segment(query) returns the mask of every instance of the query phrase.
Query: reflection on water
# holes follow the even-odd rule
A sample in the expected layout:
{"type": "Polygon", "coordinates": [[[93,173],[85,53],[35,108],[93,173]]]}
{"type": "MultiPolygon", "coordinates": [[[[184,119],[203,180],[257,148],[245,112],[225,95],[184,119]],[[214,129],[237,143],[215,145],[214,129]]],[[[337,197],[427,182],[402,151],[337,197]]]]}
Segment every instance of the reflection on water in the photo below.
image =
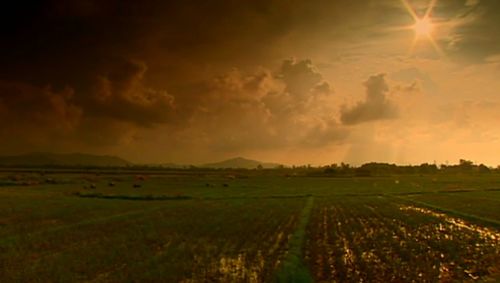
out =
{"type": "MultiPolygon", "coordinates": [[[[446,214],[437,212],[432,210],[420,207],[412,206],[401,206],[399,210],[408,211],[414,211],[435,217],[439,218],[456,227],[460,229],[466,229],[474,232],[478,234],[482,239],[490,241],[498,242],[500,239],[500,232],[484,227],[472,224],[465,221],[461,219],[452,217],[446,214]]],[[[437,227],[439,231],[444,231],[445,227],[440,222],[437,227]]]]}

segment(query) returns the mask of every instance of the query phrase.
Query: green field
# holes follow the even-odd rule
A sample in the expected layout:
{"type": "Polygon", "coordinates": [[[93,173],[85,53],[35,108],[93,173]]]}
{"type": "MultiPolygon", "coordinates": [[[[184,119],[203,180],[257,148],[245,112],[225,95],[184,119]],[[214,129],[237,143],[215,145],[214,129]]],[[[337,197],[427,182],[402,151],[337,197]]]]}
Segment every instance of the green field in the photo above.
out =
{"type": "Polygon", "coordinates": [[[407,282],[494,281],[500,277],[500,174],[367,177],[338,178],[291,176],[272,171],[258,172],[254,171],[185,171],[143,174],[139,178],[133,174],[87,173],[7,173],[0,174],[0,282],[296,282],[407,282]]]}

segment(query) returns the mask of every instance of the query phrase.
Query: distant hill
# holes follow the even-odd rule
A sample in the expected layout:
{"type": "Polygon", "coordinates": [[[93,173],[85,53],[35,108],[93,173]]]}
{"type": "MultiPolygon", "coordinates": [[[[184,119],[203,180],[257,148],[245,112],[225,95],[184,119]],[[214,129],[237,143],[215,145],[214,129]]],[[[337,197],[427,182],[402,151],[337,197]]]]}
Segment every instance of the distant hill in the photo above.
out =
{"type": "Polygon", "coordinates": [[[8,156],[0,156],[0,165],[7,166],[84,166],[123,166],[130,165],[131,163],[121,158],[114,156],[85,154],[79,153],[64,154],[46,153],[29,153],[27,154],[8,156]]]}
{"type": "Polygon", "coordinates": [[[247,159],[240,157],[238,157],[214,163],[210,163],[202,165],[199,167],[212,168],[229,168],[238,169],[236,168],[243,169],[254,169],[258,167],[260,165],[264,168],[275,168],[279,166],[280,166],[280,164],[274,163],[262,162],[254,160],[247,159]]]}

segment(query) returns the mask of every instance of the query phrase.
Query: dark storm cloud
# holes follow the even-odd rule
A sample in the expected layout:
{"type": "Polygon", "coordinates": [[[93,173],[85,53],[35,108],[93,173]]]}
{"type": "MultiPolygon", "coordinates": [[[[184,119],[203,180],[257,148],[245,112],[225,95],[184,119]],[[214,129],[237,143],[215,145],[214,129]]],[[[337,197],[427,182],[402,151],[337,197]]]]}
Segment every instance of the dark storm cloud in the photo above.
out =
{"type": "MultiPolygon", "coordinates": [[[[330,109],[326,109],[321,100],[332,94],[330,86],[309,60],[286,59],[278,70],[272,71],[262,68],[250,73],[235,69],[230,72],[187,86],[183,91],[171,93],[146,87],[144,82],[148,67],[143,62],[131,60],[115,60],[97,73],[90,86],[77,93],[69,87],[57,93],[48,88],[2,81],[0,107],[3,121],[18,121],[14,127],[3,126],[2,135],[12,140],[17,137],[30,143],[30,150],[70,150],[95,146],[102,147],[111,147],[118,144],[132,142],[140,137],[139,130],[144,127],[168,126],[172,139],[177,140],[185,138],[194,140],[215,151],[229,151],[296,146],[320,146],[344,140],[348,133],[336,121],[330,109]]],[[[20,149],[27,144],[18,143],[20,149]]]]}
{"type": "MultiPolygon", "coordinates": [[[[355,30],[373,29],[371,20],[380,18],[384,11],[397,9],[376,1],[281,1],[277,0],[237,1],[220,0],[208,1],[151,1],[81,0],[73,1],[51,0],[29,6],[11,1],[1,11],[2,30],[0,60],[0,79],[6,83],[25,86],[22,97],[30,109],[26,116],[17,116],[13,102],[4,102],[4,116],[20,121],[18,129],[28,128],[21,120],[37,112],[47,120],[36,137],[49,132],[60,133],[68,142],[107,145],[134,140],[141,129],[167,128],[174,139],[189,134],[214,147],[225,148],[256,148],[301,145],[317,146],[343,140],[347,133],[333,115],[335,106],[325,102],[334,90],[310,60],[280,59],[314,49],[325,42],[352,37],[355,30]],[[265,66],[255,72],[249,71],[260,65],[265,66]],[[53,87],[44,95],[46,85],[53,87]]],[[[378,106],[383,102],[371,98],[357,107],[378,106]]],[[[14,131],[14,127],[5,127],[4,135],[14,131]]],[[[2,87],[0,95],[4,97],[9,90],[2,87]]],[[[24,140],[36,139],[26,135],[24,140]]],[[[358,38],[364,38],[365,33],[361,32],[358,38]]],[[[364,113],[368,110],[352,109],[364,113]]]]}
{"type": "Polygon", "coordinates": [[[54,91],[49,86],[43,87],[39,87],[18,82],[14,82],[0,81],[0,138],[2,146],[2,150],[18,150],[25,147],[46,146],[50,146],[53,141],[59,139],[64,139],[71,135],[75,130],[82,116],[82,109],[74,101],[74,91],[70,88],[66,88],[60,91],[54,91]]]}
{"type": "Polygon", "coordinates": [[[106,0],[78,0],[74,1],[48,0],[32,5],[25,5],[20,2],[11,1],[3,6],[1,17],[3,33],[0,41],[3,50],[0,56],[0,76],[6,80],[20,80],[38,85],[50,84],[56,87],[71,85],[77,92],[88,87],[96,75],[109,65],[110,57],[142,59],[150,68],[150,80],[157,85],[169,87],[194,78],[202,68],[225,68],[244,65],[263,64],[296,54],[294,51],[281,51],[280,40],[297,37],[297,41],[284,47],[292,50],[302,45],[300,38],[305,35],[310,38],[310,48],[315,48],[316,42],[352,36],[352,29],[365,29],[371,26],[370,19],[381,19],[380,15],[390,7],[371,1],[327,1],[323,0],[305,1],[258,0],[246,1],[217,0],[211,1],[163,1],[155,0],[147,2],[106,0]],[[351,17],[362,14],[369,17],[351,17]]]}
{"type": "Polygon", "coordinates": [[[147,70],[147,66],[142,62],[124,61],[112,67],[106,74],[98,76],[95,83],[92,94],[85,104],[89,114],[135,123],[144,126],[149,126],[160,123],[165,123],[174,117],[174,97],[161,90],[157,90],[145,87],[143,83],[144,75],[147,70]]]}
{"type": "MultiPolygon", "coordinates": [[[[248,63],[264,62],[276,59],[275,42],[296,33],[325,39],[325,35],[332,36],[345,35],[345,29],[370,25],[351,15],[358,13],[373,11],[383,12],[379,9],[366,9],[376,7],[372,1],[284,1],[276,0],[232,1],[228,0],[198,1],[193,0],[181,1],[154,1],[79,0],[73,1],[51,0],[32,5],[11,1],[3,6],[1,13],[3,34],[0,39],[3,49],[0,59],[3,67],[0,74],[5,79],[23,79],[35,84],[72,85],[76,88],[85,87],[100,68],[105,68],[109,57],[139,58],[145,60],[148,65],[178,79],[187,79],[195,69],[206,64],[233,66],[248,63]]],[[[278,54],[280,59],[291,55],[278,54]]]]}
{"type": "Polygon", "coordinates": [[[96,76],[88,92],[81,91],[76,93],[72,87],[66,87],[57,91],[49,86],[42,87],[22,82],[0,81],[0,136],[2,140],[3,150],[16,149],[27,147],[33,150],[46,150],[65,147],[70,143],[77,144],[85,143],[93,145],[111,145],[120,143],[125,139],[130,139],[134,132],[141,127],[151,127],[159,124],[170,123],[175,117],[174,98],[164,91],[145,87],[143,83],[143,77],[147,69],[144,63],[127,60],[117,61],[108,71],[96,76]]]}
{"type": "Polygon", "coordinates": [[[449,37],[445,38],[437,38],[446,48],[447,52],[456,58],[460,58],[472,63],[482,62],[490,56],[495,55],[500,53],[500,29],[497,28],[500,26],[500,19],[498,16],[500,9],[500,2],[496,0],[482,0],[478,1],[443,1],[437,8],[437,14],[450,19],[450,24],[455,25],[449,37]]]}
{"type": "Polygon", "coordinates": [[[54,92],[49,86],[41,88],[21,83],[0,81],[0,104],[2,116],[5,118],[1,120],[5,125],[14,121],[30,124],[35,122],[42,124],[50,124],[56,121],[64,123],[57,123],[66,128],[71,128],[71,126],[77,120],[82,110],[73,103],[73,89],[67,88],[59,92],[54,92]]]}
{"type": "Polygon", "coordinates": [[[123,60],[113,60],[113,64],[107,64],[107,68],[102,70],[94,79],[87,91],[79,93],[77,102],[83,113],[72,138],[83,144],[94,146],[112,146],[132,142],[137,136],[137,132],[142,128],[153,128],[160,125],[175,123],[176,116],[175,99],[164,90],[153,89],[144,85],[144,77],[147,72],[147,67],[143,61],[123,60]]]}
{"type": "Polygon", "coordinates": [[[341,121],[347,125],[352,125],[372,121],[397,118],[398,114],[398,111],[395,105],[391,101],[386,98],[389,91],[389,87],[385,79],[385,74],[378,74],[370,77],[364,84],[366,88],[366,97],[365,101],[362,101],[351,107],[343,106],[341,113],[341,121]]]}

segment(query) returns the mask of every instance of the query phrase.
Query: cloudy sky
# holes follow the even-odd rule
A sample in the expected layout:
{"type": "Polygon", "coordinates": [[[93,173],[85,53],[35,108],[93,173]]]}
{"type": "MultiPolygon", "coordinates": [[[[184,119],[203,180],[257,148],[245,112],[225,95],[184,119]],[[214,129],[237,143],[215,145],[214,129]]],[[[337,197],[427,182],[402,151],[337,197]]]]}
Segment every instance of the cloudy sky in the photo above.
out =
{"type": "Polygon", "coordinates": [[[186,1],[51,0],[29,4],[16,1],[3,5],[1,12],[0,93],[0,154],[13,154],[36,151],[81,152],[118,155],[135,162],[163,162],[200,163],[237,156],[293,164],[328,164],[341,161],[357,164],[369,161],[394,162],[403,164],[428,162],[455,163],[462,158],[497,166],[500,161],[500,0],[306,0],[238,0],[186,1]]]}

